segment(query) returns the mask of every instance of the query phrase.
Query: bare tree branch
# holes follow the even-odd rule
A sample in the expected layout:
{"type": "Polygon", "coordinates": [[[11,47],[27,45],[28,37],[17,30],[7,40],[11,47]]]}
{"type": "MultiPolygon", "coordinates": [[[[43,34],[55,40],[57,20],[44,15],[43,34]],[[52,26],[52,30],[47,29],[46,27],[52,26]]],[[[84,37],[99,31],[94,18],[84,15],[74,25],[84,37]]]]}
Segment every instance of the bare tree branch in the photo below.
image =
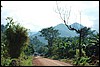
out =
{"type": "Polygon", "coordinates": [[[70,10],[68,14],[67,21],[67,25],[68,23],[68,22],[70,15],[71,11],[71,7],[70,6],[70,10]]]}
{"type": "Polygon", "coordinates": [[[63,20],[64,23],[67,27],[69,30],[75,30],[77,33],[80,33],[80,30],[78,30],[72,27],[71,27],[71,25],[68,25],[69,19],[70,18],[70,13],[71,13],[71,6],[69,11],[67,10],[67,14],[66,11],[63,10],[64,11],[64,14],[61,12],[61,8],[58,7],[58,4],[56,0],[57,9],[61,19],[63,20]],[[66,17],[66,15],[68,16],[66,17]],[[66,22],[66,20],[68,21],[66,22]],[[63,14],[63,17],[62,17],[63,14]],[[66,19],[67,18],[67,19],[66,19]]]}
{"type": "Polygon", "coordinates": [[[57,9],[59,13],[61,19],[63,20],[62,16],[61,15],[61,11],[60,13],[61,9],[61,8],[58,7],[58,4],[56,0],[57,9]]]}
{"type": "MultiPolygon", "coordinates": [[[[70,8],[69,12],[68,10],[67,13],[66,12],[66,10],[64,15],[61,11],[61,7],[60,10],[56,1],[56,3],[58,12],[59,12],[60,17],[63,21],[69,30],[73,30],[80,34],[79,39],[79,57],[83,56],[80,54],[82,54],[81,47],[81,36],[82,28],[78,30],[74,28],[71,27],[71,25],[68,25],[69,20],[71,11],[71,7],[70,8]],[[64,16],[62,18],[62,13],[64,16]],[[66,17],[66,13],[67,14],[68,14],[67,17],[66,17]],[[66,24],[66,19],[67,18],[67,22],[66,24]]],[[[80,23],[81,21],[81,12],[80,14],[80,23]]]]}

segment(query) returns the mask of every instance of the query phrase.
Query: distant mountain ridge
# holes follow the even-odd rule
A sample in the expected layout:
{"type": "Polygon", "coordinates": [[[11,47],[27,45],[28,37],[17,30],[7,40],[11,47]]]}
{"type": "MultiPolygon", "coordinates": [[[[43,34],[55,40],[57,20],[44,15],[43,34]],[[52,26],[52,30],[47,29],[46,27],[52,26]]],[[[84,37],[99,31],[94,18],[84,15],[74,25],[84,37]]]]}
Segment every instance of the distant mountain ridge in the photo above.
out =
{"type": "MultiPolygon", "coordinates": [[[[54,26],[54,29],[57,29],[59,32],[60,34],[61,32],[60,37],[73,37],[79,35],[74,31],[72,31],[67,28],[66,25],[61,23],[61,24],[56,25],[58,26],[54,26]]],[[[37,36],[38,39],[42,42],[46,44],[47,44],[47,40],[43,39],[45,38],[43,37],[38,36],[40,35],[40,32],[35,33],[37,34],[33,34],[31,33],[33,37],[36,36],[37,36]]],[[[74,23],[70,25],[76,29],[78,29],[84,27],[83,25],[79,25],[81,24],[74,22],[76,23],[74,23]]]]}
{"type": "Polygon", "coordinates": [[[77,34],[73,31],[70,31],[64,24],[60,24],[58,25],[53,28],[59,30],[59,33],[61,33],[60,36],[63,37],[70,37],[71,35],[71,37],[76,35],[77,34]]]}

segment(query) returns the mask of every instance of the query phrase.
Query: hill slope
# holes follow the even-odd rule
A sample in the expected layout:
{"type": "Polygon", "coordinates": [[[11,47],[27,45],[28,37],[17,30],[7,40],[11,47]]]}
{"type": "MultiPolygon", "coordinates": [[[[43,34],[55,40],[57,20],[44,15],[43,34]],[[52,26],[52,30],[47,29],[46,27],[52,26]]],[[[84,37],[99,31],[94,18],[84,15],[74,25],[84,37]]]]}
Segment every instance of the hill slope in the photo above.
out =
{"type": "MultiPolygon", "coordinates": [[[[60,34],[61,32],[60,36],[63,37],[72,37],[77,36],[77,33],[74,31],[69,30],[66,26],[67,25],[61,24],[56,25],[58,26],[54,26],[54,29],[60,30],[59,31],[60,34]]],[[[42,42],[46,44],[47,44],[47,40],[43,39],[45,38],[43,37],[38,36],[40,35],[40,32],[35,33],[37,34],[33,34],[33,36],[37,36],[38,39],[42,42]]],[[[83,26],[78,23],[72,23],[74,24],[70,25],[76,29],[79,29],[81,27],[85,27],[83,26]]]]}

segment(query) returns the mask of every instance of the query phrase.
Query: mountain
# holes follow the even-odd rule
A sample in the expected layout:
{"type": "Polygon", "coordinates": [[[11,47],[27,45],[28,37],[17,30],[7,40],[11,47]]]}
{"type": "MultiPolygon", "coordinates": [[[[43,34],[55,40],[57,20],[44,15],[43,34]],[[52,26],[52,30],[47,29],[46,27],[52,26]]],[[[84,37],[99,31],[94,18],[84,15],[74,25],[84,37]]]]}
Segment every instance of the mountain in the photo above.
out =
{"type": "Polygon", "coordinates": [[[29,31],[28,34],[30,36],[36,34],[38,32],[33,32],[29,31]]]}
{"type": "MultiPolygon", "coordinates": [[[[58,31],[62,34],[59,36],[64,37],[72,37],[77,36],[77,33],[75,31],[69,30],[65,24],[59,24],[53,28],[56,28],[54,29],[60,30],[58,31]]],[[[71,23],[71,27],[77,29],[77,30],[83,28],[84,26],[76,22],[72,24],[71,23]]]]}
{"type": "Polygon", "coordinates": [[[59,36],[64,37],[72,37],[77,35],[75,31],[71,31],[65,26],[67,25],[61,24],[58,25],[53,28],[59,30],[59,34],[60,33],[62,34],[59,36]]]}
{"type": "MultiPolygon", "coordinates": [[[[60,34],[61,32],[60,36],[63,37],[73,37],[79,35],[74,31],[72,31],[67,28],[66,25],[62,24],[58,24],[57,26],[54,26],[54,29],[60,30],[59,31],[60,34]]],[[[34,36],[32,37],[37,36],[38,39],[42,42],[46,44],[47,44],[47,39],[46,41],[44,37],[40,37],[39,34],[40,36],[40,32],[36,32],[38,33],[31,35],[34,36]]],[[[85,26],[79,25],[81,24],[74,22],[76,23],[74,23],[70,25],[76,29],[79,29],[81,26],[81,28],[85,26]]]]}
{"type": "Polygon", "coordinates": [[[37,36],[37,37],[40,41],[41,42],[45,43],[46,44],[47,44],[47,40],[45,40],[45,38],[40,36],[38,36],[42,33],[38,32],[37,33],[33,35],[33,37],[37,36]]]}
{"type": "Polygon", "coordinates": [[[72,27],[78,30],[79,29],[83,28],[84,26],[76,22],[72,24],[71,23],[71,27],[72,27]]]}

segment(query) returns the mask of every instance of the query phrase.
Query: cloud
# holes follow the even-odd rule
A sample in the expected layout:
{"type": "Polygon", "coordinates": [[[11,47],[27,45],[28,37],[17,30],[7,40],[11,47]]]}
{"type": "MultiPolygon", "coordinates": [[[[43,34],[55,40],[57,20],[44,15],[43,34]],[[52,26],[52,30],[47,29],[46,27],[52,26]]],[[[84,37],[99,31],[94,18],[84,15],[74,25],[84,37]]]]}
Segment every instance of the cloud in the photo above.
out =
{"type": "MultiPolygon", "coordinates": [[[[1,16],[2,18],[1,19],[4,23],[4,18],[8,17],[9,16],[13,17],[16,20],[20,23],[25,27],[29,28],[33,31],[37,31],[43,28],[47,27],[54,26],[60,23],[62,23],[64,22],[60,19],[59,14],[58,14],[54,11],[56,7],[56,1],[1,1],[2,7],[3,5],[1,16]]],[[[92,25],[95,25],[95,22],[94,22],[96,19],[97,23],[99,23],[98,20],[99,22],[98,18],[99,18],[98,12],[99,14],[98,10],[99,12],[99,2],[97,1],[68,1],[64,2],[66,1],[60,1],[62,2],[58,2],[60,6],[64,7],[67,6],[67,7],[72,6],[71,16],[70,18],[70,22],[69,20],[70,24],[71,24],[75,22],[76,22],[80,23],[80,16],[78,11],[81,11],[82,15],[81,14],[81,24],[82,24],[89,27],[93,27],[96,28],[92,25]]]]}

